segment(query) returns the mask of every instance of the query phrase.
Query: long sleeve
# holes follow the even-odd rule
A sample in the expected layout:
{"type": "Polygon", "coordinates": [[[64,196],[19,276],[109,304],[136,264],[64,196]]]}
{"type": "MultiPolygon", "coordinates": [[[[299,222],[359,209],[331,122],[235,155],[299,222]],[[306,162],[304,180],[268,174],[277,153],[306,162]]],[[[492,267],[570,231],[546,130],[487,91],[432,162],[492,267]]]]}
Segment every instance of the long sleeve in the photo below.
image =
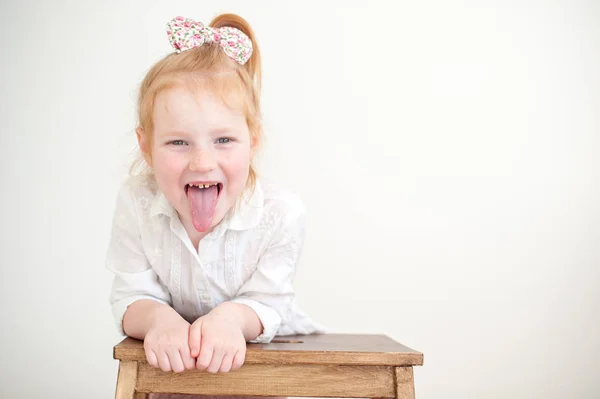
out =
{"type": "Polygon", "coordinates": [[[169,292],[161,282],[149,263],[144,252],[138,219],[138,214],[131,187],[124,185],[118,193],[113,221],[111,236],[106,258],[106,268],[114,273],[114,277],[110,297],[110,303],[117,328],[120,333],[125,335],[122,326],[123,317],[129,305],[140,299],[150,299],[161,303],[170,305],[171,299],[169,292]]]}
{"type": "Polygon", "coordinates": [[[303,207],[298,207],[293,214],[284,214],[274,232],[266,249],[259,259],[256,270],[242,286],[233,300],[231,301],[244,304],[252,308],[260,319],[263,326],[263,332],[251,342],[260,343],[268,343],[273,339],[294,298],[293,280],[305,237],[306,221],[306,214],[303,207]]]}

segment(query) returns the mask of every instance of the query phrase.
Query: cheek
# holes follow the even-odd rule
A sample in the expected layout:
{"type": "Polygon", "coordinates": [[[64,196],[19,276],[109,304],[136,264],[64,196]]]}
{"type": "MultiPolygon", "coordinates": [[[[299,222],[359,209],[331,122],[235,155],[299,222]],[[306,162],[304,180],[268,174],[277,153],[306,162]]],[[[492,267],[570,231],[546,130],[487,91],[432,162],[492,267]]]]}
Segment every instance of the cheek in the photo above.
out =
{"type": "Polygon", "coordinates": [[[229,155],[226,160],[226,164],[224,166],[226,169],[230,179],[241,180],[245,183],[245,179],[247,178],[250,162],[250,154],[248,150],[238,151],[229,155]]]}
{"type": "Polygon", "coordinates": [[[185,157],[180,154],[158,150],[153,153],[153,161],[154,171],[157,178],[164,178],[169,179],[169,177],[178,177],[181,173],[186,164],[185,157]]]}

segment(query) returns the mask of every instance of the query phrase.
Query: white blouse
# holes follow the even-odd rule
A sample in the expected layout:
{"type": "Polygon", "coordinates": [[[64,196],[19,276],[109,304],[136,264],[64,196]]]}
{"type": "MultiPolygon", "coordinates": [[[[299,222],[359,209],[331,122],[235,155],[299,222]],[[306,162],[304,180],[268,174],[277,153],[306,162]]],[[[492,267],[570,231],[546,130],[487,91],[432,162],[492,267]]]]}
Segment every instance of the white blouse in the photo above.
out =
{"type": "Polygon", "coordinates": [[[248,305],[255,311],[263,325],[263,332],[252,342],[269,343],[275,335],[324,333],[325,329],[311,320],[297,305],[292,284],[304,239],[306,218],[305,208],[298,198],[271,185],[257,184],[253,194],[241,201],[239,208],[232,210],[215,229],[200,240],[198,248],[194,247],[175,210],[160,190],[152,177],[135,176],[127,179],[118,193],[109,247],[107,252],[106,267],[115,274],[110,299],[117,328],[123,335],[122,320],[128,306],[139,299],[150,299],[171,306],[190,323],[207,313],[223,301],[231,301],[248,305]]]}

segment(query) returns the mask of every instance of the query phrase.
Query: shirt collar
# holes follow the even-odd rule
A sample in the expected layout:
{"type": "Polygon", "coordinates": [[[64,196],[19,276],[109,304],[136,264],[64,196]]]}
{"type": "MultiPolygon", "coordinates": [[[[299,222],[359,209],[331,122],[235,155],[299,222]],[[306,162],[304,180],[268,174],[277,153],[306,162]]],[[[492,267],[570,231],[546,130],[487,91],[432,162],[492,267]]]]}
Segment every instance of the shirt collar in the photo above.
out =
{"type": "Polygon", "coordinates": [[[150,217],[154,217],[161,214],[165,215],[169,217],[172,217],[175,211],[164,195],[161,190],[157,188],[157,190],[152,202],[149,215],[150,217]]]}
{"type": "MultiPolygon", "coordinates": [[[[261,217],[264,204],[264,193],[258,180],[253,191],[245,190],[236,208],[230,210],[216,229],[221,230],[219,226],[234,230],[244,230],[252,228],[258,225],[261,217]]],[[[176,212],[165,196],[158,187],[151,204],[149,216],[154,217],[161,214],[172,218],[176,216],[176,212]]]]}
{"type": "Polygon", "coordinates": [[[264,204],[264,193],[260,184],[257,180],[253,191],[245,190],[237,206],[237,208],[230,210],[228,218],[228,228],[234,230],[246,230],[257,226],[261,217],[264,204]]]}

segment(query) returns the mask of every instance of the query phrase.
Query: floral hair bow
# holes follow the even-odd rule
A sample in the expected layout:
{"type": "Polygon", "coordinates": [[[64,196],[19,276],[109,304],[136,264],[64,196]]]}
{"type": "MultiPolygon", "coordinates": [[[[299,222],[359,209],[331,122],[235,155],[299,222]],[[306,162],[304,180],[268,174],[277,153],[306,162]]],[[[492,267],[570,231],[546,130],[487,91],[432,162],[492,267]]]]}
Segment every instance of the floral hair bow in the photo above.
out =
{"type": "Polygon", "coordinates": [[[200,22],[195,21],[189,18],[178,16],[169,21],[167,25],[167,33],[170,43],[177,53],[197,47],[201,46],[205,43],[209,43],[214,42],[219,44],[220,46],[230,58],[242,65],[246,63],[252,54],[252,43],[246,34],[236,28],[230,27],[226,27],[216,28],[206,27],[200,22]]]}

